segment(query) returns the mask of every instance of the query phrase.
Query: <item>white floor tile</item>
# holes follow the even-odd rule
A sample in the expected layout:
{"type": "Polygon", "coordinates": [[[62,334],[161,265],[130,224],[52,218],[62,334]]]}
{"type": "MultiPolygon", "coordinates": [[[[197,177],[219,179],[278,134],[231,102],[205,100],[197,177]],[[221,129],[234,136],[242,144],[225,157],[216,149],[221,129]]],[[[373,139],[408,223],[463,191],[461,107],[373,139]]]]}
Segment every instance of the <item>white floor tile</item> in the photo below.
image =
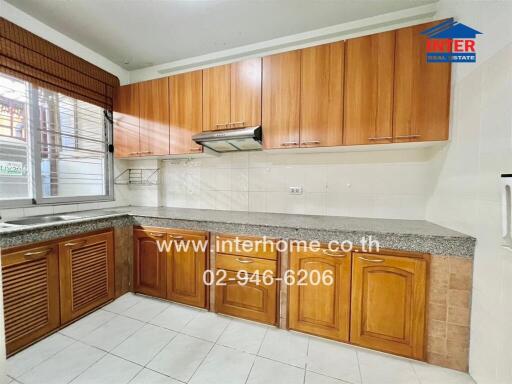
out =
{"type": "Polygon", "coordinates": [[[75,343],[53,356],[19,378],[22,383],[27,384],[66,384],[86,370],[90,366],[105,355],[105,352],[79,342],[75,343]]]}
{"type": "Polygon", "coordinates": [[[216,345],[211,351],[193,376],[189,383],[192,384],[241,384],[245,383],[254,361],[255,356],[244,352],[235,350],[230,348],[216,345]]]}
{"type": "Polygon", "coordinates": [[[269,329],[265,336],[263,343],[258,354],[261,356],[265,357],[301,368],[305,367],[308,343],[308,338],[305,336],[278,329],[269,329]]]}
{"type": "Polygon", "coordinates": [[[14,378],[18,377],[70,345],[74,342],[74,340],[63,335],[56,333],[24,350],[15,355],[7,360],[6,368],[7,374],[14,378]]]}
{"type": "Polygon", "coordinates": [[[266,332],[270,327],[251,322],[233,319],[222,334],[217,343],[226,346],[234,348],[243,351],[255,354],[257,353],[261,345],[266,332]]]}
{"type": "Polygon", "coordinates": [[[303,384],[305,371],[302,369],[268,359],[257,357],[248,379],[247,384],[303,384]]]}
{"type": "Polygon", "coordinates": [[[306,369],[320,374],[347,381],[353,383],[361,383],[361,378],[358,363],[357,354],[355,349],[332,341],[310,338],[306,369]]]}
{"type": "Polygon", "coordinates": [[[184,327],[181,332],[193,336],[210,341],[215,342],[226,328],[230,321],[229,319],[210,312],[202,312],[184,327]]]}
{"type": "Polygon", "coordinates": [[[169,307],[162,312],[150,321],[150,323],[159,326],[172,330],[176,331],[180,331],[192,320],[204,311],[181,305],[170,303],[169,307]]]}
{"type": "Polygon", "coordinates": [[[183,383],[169,377],[153,371],[145,368],[128,384],[181,384],[183,383]]]}
{"type": "Polygon", "coordinates": [[[413,367],[421,383],[422,384],[475,384],[475,381],[466,373],[454,370],[444,368],[428,364],[420,363],[412,363],[413,367]]]}
{"type": "Polygon", "coordinates": [[[170,304],[166,302],[158,299],[143,298],[143,299],[122,313],[122,315],[141,321],[148,322],[166,309],[170,304]]]}
{"type": "Polygon", "coordinates": [[[184,381],[188,381],[211,349],[213,344],[209,342],[185,335],[178,335],[146,366],[149,368],[179,380],[184,381]]]}
{"type": "Polygon", "coordinates": [[[175,332],[159,327],[147,324],[131,336],[130,336],[117,347],[113,349],[111,353],[141,365],[146,365],[172,338],[176,336],[175,332]]]}
{"type": "Polygon", "coordinates": [[[106,356],[94,364],[74,380],[73,379],[72,384],[126,384],[143,368],[138,365],[112,355],[106,355],[106,356]]]}
{"type": "Polygon", "coordinates": [[[321,375],[313,372],[307,371],[306,373],[305,380],[305,384],[345,384],[347,383],[336,379],[321,375]]]}
{"type": "Polygon", "coordinates": [[[118,298],[111,303],[103,307],[102,309],[115,313],[120,314],[126,311],[130,308],[136,304],[141,301],[141,297],[136,295],[132,293],[127,293],[122,296],[118,298]]]}
{"type": "Polygon", "coordinates": [[[60,331],[64,335],[80,340],[87,336],[91,333],[96,329],[110,320],[117,315],[113,313],[101,310],[92,313],[68,326],[60,331]]]}
{"type": "Polygon", "coordinates": [[[375,352],[358,350],[357,354],[359,360],[363,384],[419,384],[419,381],[414,371],[410,362],[406,360],[375,352]]]}
{"type": "Polygon", "coordinates": [[[98,328],[94,332],[83,338],[84,342],[92,346],[102,349],[106,351],[110,351],[143,326],[145,323],[133,319],[117,315],[117,316],[98,328]]]}

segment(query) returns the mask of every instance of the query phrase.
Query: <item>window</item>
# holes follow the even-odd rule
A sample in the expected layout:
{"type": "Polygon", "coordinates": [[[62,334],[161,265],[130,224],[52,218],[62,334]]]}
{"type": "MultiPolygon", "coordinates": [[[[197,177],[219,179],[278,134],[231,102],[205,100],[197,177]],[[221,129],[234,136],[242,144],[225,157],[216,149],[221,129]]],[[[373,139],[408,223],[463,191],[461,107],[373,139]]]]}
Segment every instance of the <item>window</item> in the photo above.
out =
{"type": "Polygon", "coordinates": [[[23,203],[33,200],[37,203],[67,202],[103,199],[111,197],[112,193],[111,176],[112,158],[107,148],[111,140],[111,119],[103,108],[56,92],[34,86],[29,83],[0,73],[0,203],[16,201],[23,203]]]}

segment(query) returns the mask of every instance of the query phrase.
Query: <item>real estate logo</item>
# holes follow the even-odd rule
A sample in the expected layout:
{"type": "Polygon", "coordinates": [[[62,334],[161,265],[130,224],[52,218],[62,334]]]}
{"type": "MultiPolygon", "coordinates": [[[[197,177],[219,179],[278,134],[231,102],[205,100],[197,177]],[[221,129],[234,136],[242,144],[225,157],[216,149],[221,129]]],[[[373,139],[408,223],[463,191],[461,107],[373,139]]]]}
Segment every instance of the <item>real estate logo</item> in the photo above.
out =
{"type": "Polygon", "coordinates": [[[456,21],[449,19],[420,33],[428,37],[426,43],[427,63],[444,63],[448,62],[465,63],[476,63],[476,35],[483,33],[456,21]]]}

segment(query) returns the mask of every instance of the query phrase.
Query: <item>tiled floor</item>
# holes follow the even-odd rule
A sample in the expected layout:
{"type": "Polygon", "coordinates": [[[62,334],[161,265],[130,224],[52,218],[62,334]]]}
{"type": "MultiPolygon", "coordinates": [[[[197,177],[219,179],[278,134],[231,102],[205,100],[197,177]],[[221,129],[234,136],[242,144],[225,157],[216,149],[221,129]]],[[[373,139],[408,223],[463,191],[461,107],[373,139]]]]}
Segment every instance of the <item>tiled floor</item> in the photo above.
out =
{"type": "Polygon", "coordinates": [[[8,360],[8,372],[12,383],[35,384],[86,383],[93,384],[177,384],[181,383],[202,384],[344,384],[464,384],[475,383],[468,375],[454,371],[353,347],[346,345],[254,323],[226,317],[189,307],[131,294],[127,294],[108,305],[16,355],[8,360]]]}

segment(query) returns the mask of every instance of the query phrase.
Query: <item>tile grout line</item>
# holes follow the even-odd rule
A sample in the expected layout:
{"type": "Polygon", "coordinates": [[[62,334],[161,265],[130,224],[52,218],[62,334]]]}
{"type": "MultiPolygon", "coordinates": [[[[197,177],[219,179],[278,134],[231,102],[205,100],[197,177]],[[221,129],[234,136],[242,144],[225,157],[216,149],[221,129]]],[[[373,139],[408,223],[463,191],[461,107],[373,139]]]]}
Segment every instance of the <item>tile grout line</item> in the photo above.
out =
{"type": "Polygon", "coordinates": [[[356,356],[358,367],[359,375],[361,384],[362,382],[363,384],[362,373],[361,366],[359,356],[359,351],[355,350],[356,356]]]}

